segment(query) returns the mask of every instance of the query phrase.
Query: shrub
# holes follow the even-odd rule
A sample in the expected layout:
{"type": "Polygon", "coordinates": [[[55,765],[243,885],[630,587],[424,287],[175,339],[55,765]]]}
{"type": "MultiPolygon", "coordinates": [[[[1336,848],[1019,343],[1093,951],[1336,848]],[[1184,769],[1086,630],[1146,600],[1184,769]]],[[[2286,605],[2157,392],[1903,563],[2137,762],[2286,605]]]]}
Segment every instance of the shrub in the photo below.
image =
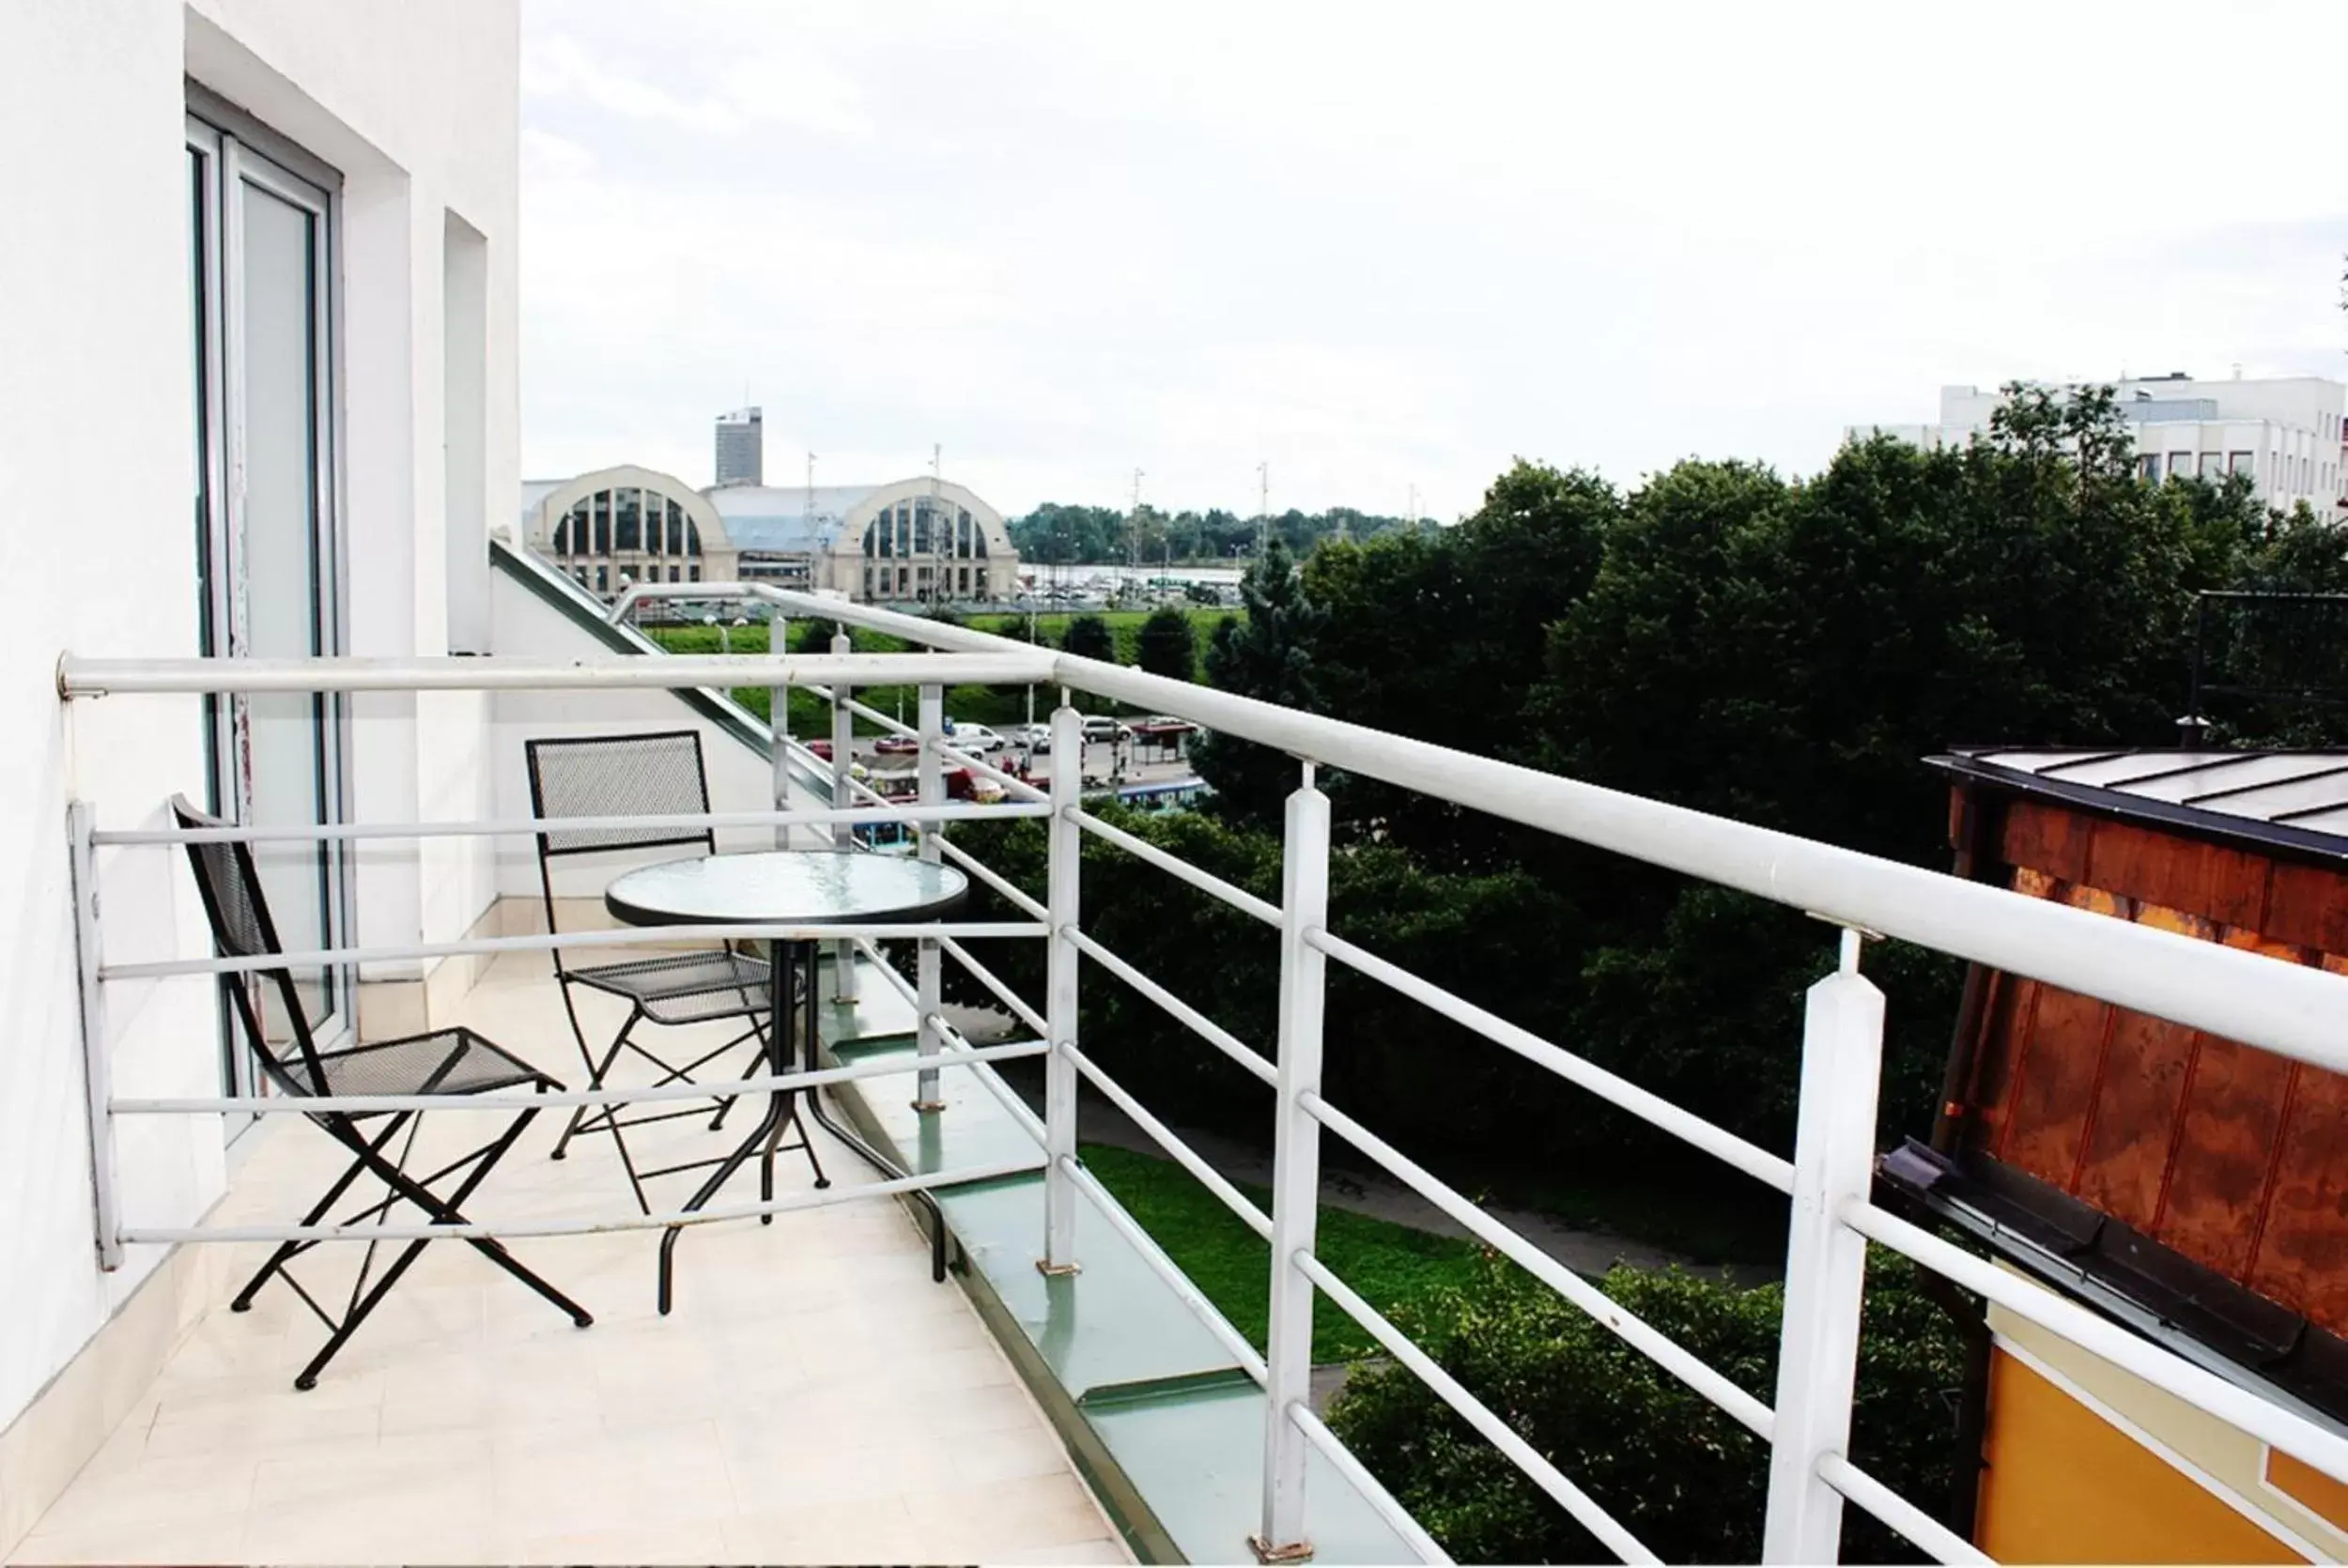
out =
{"type": "MultiPolygon", "coordinates": [[[[1711,1404],[1553,1291],[1497,1261],[1472,1289],[1448,1292],[1398,1314],[1403,1330],[1557,1468],[1667,1562],[1748,1562],[1759,1560],[1769,1455],[1766,1446],[1711,1404]]],[[[1613,1555],[1400,1365],[1357,1368],[1329,1417],[1337,1435],[1459,1561],[1612,1562],[1613,1555]]],[[[1918,1286],[1913,1265],[1894,1254],[1872,1250],[1854,1412],[1853,1458],[1890,1488],[1933,1513],[1949,1493],[1954,1454],[1953,1393],[1962,1380],[1962,1339],[1918,1286]]],[[[1783,1290],[1774,1284],[1748,1290],[1684,1271],[1614,1268],[1600,1284],[1612,1299],[1760,1399],[1772,1400],[1783,1290]]],[[[1845,1508],[1843,1560],[1918,1560],[1914,1548],[1855,1507],[1845,1508]]]]}

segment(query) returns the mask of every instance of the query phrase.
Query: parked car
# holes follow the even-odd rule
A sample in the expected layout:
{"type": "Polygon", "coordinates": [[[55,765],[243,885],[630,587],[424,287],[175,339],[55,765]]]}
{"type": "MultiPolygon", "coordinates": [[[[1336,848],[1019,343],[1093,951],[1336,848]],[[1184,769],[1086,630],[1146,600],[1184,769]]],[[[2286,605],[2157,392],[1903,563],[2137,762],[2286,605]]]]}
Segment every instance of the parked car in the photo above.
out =
{"type": "Polygon", "coordinates": [[[1129,726],[1112,717],[1102,715],[1085,715],[1082,720],[1082,734],[1087,743],[1112,743],[1129,741],[1133,738],[1133,732],[1129,726]]]}
{"type": "Polygon", "coordinates": [[[1014,727],[1012,732],[1012,743],[1027,750],[1034,755],[1049,754],[1051,742],[1051,728],[1049,724],[1038,722],[1014,727]]]}
{"type": "Polygon", "coordinates": [[[1006,736],[982,724],[950,721],[948,729],[949,743],[956,749],[974,755],[985,756],[1003,749],[1012,744],[1006,736]]]}
{"type": "Polygon", "coordinates": [[[919,751],[919,743],[915,737],[894,734],[889,734],[882,737],[874,743],[874,751],[879,754],[904,754],[919,751]]]}

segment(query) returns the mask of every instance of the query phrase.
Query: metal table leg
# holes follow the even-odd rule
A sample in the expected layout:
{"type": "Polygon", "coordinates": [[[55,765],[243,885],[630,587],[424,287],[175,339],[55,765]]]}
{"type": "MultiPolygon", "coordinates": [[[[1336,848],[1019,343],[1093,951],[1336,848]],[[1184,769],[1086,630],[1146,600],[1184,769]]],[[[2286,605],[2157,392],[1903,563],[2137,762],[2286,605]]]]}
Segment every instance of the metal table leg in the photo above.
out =
{"type": "MultiPolygon", "coordinates": [[[[912,1174],[830,1116],[818,1092],[810,1091],[806,1109],[816,1124],[886,1176],[897,1179],[912,1174]]],[[[930,1191],[917,1191],[911,1194],[929,1219],[934,1282],[941,1283],[947,1278],[947,1252],[942,1211],[930,1191]]],[[[817,976],[811,960],[809,979],[810,1007],[803,1059],[806,1069],[814,1070],[820,1067],[820,1047],[816,1023],[820,1013],[814,1002],[817,976]]]]}
{"type": "MultiPolygon", "coordinates": [[[[789,1072],[789,1022],[798,1015],[795,992],[800,963],[806,963],[810,1009],[803,1020],[810,1039],[812,1035],[813,970],[811,945],[778,942],[769,946],[769,1025],[765,1037],[769,1075],[780,1077],[789,1072]]],[[[746,1138],[718,1164],[682,1208],[696,1212],[708,1203],[754,1151],[762,1151],[762,1200],[771,1200],[773,1194],[772,1163],[776,1147],[796,1109],[797,1091],[784,1086],[768,1094],[765,1113],[746,1138]]],[[[659,1248],[657,1310],[664,1316],[672,1307],[673,1253],[683,1228],[672,1226],[664,1231],[659,1248]]],[[[829,1183],[819,1172],[815,1184],[820,1189],[829,1183]]]]}

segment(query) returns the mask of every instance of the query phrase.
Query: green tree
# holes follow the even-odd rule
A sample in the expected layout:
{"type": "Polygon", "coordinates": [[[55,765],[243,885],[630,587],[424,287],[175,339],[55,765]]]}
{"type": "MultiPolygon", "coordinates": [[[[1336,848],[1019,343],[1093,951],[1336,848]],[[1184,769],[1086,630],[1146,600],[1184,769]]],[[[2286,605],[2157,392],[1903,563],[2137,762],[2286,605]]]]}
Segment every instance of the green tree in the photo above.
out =
{"type": "MultiPolygon", "coordinates": [[[[1542,680],[1546,629],[1584,594],[1602,559],[1605,539],[1621,508],[1620,498],[1598,476],[1519,460],[1493,483],[1478,511],[1448,531],[1391,533],[1363,546],[1325,546],[1305,565],[1305,592],[1328,614],[1311,653],[1324,711],[1355,722],[1505,760],[1537,761],[1539,746],[1525,726],[1525,703],[1542,680]]],[[[1332,790],[1341,824],[1357,836],[1374,835],[1447,859],[1485,865],[1507,856],[1518,837],[1472,808],[1348,777],[1332,790]]]]}
{"type": "MultiPolygon", "coordinates": [[[[1218,623],[1205,658],[1209,682],[1217,688],[1290,708],[1314,712],[1320,706],[1311,653],[1325,626],[1324,613],[1308,598],[1287,546],[1274,537],[1262,559],[1250,564],[1240,584],[1245,618],[1226,618],[1218,623]]],[[[1217,809],[1238,822],[1276,822],[1298,777],[1294,762],[1281,753],[1237,737],[1209,734],[1193,747],[1196,771],[1213,790],[1217,809]]]]}
{"type": "Polygon", "coordinates": [[[1143,623],[1137,634],[1137,665],[1145,671],[1185,682],[1196,679],[1198,652],[1191,617],[1172,607],[1163,607],[1153,611],[1143,623]]]}
{"type": "Polygon", "coordinates": [[[1071,654],[1108,662],[1116,662],[1116,646],[1114,635],[1106,621],[1097,615],[1080,615],[1071,619],[1062,633],[1061,649],[1071,654]]]}
{"type": "MultiPolygon", "coordinates": [[[[1743,1427],[1549,1287],[1496,1261],[1481,1281],[1399,1314],[1405,1332],[1666,1562],[1752,1562],[1759,1560],[1769,1451],[1743,1427]]],[[[1435,1397],[1408,1369],[1392,1363],[1355,1369],[1331,1412],[1331,1425],[1351,1449],[1460,1562],[1612,1562],[1613,1555],[1435,1397]]],[[[1918,1286],[1913,1264],[1889,1252],[1871,1250],[1854,1406],[1852,1458],[1895,1492],[1934,1512],[1950,1491],[1955,1451],[1951,1394],[1962,1381],[1962,1339],[1918,1286]]],[[[1683,1272],[1616,1268],[1599,1284],[1614,1300],[1758,1398],[1772,1400],[1783,1289],[1775,1284],[1749,1290],[1683,1272]]],[[[1845,1509],[1841,1560],[1918,1561],[1908,1544],[1855,1507],[1845,1509]]]]}

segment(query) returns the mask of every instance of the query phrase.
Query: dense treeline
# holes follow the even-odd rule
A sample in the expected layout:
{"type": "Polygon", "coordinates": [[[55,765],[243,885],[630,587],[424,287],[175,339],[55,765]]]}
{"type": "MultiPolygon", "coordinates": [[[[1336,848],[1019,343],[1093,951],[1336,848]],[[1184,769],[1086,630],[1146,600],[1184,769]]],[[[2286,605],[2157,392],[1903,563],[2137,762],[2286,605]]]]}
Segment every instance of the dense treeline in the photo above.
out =
{"type": "Polygon", "coordinates": [[[1012,544],[1026,562],[1043,564],[1126,562],[1130,555],[1145,565],[1166,561],[1196,562],[1227,561],[1254,554],[1259,525],[1295,555],[1307,552],[1325,540],[1340,538],[1357,542],[1396,533],[1434,531],[1432,520],[1375,515],[1342,507],[1310,515],[1294,509],[1261,519],[1217,509],[1167,514],[1144,504],[1136,514],[1104,507],[1046,503],[1005,525],[1012,544]]]}
{"type": "MultiPolygon", "coordinates": [[[[1216,624],[1206,676],[1225,688],[1932,868],[1947,865],[1945,786],[1920,760],[1954,744],[2169,746],[2187,703],[2190,638],[2201,590],[2348,592],[2348,533],[2334,519],[2265,512],[2244,481],[2142,483],[2108,393],[2066,401],[2018,392],[1985,440],[1932,453],[1881,439],[1847,447],[1820,476],[1798,483],[1740,462],[1685,462],[1626,494],[1592,475],[1519,462],[1459,528],[1321,546],[1297,565],[1282,546],[1249,569],[1244,618],[1216,624]]],[[[1789,1153],[1804,989],[1831,964],[1833,933],[1797,913],[1357,777],[1323,774],[1341,845],[1331,865],[1332,930],[1740,1133],[1789,1153]]],[[[1589,1216],[1719,1258],[1780,1256],[1783,1204],[1522,1060],[1331,964],[1324,1094],[1461,1187],[1589,1216]]],[[[1401,1314],[1421,1345],[1667,1560],[1751,1561],[1758,1551],[1767,1453],[1737,1425],[1544,1286],[1496,1264],[1489,1280],[1401,1314]]],[[[1598,1561],[1611,1554],[1399,1367],[1360,1369],[1330,1415],[1346,1442],[1460,1560],[1598,1561]]],[[[1268,1055],[1275,1043],[1275,933],[1146,867],[1097,847],[1083,866],[1083,923],[1100,941],[1268,1055]]],[[[1897,1491],[1935,1512],[1970,1483],[1946,1401],[1962,1379],[1959,1332],[1901,1259],[1872,1260],[1855,1405],[1855,1455],[1897,1491]]],[[[1080,1024],[1089,1053],[1165,1116],[1266,1136],[1264,1088],[1099,966],[1086,966],[1080,1024]]],[[[1279,897],[1281,805],[1299,776],[1292,758],[1217,737],[1197,758],[1217,792],[1214,813],[1135,820],[1132,830],[1268,899],[1279,897]]],[[[1758,1396],[1772,1393],[1781,1296],[1682,1273],[1614,1270],[1606,1293],[1758,1396]]],[[[1960,978],[1954,961],[1891,943],[1863,961],[1889,997],[1882,1137],[1924,1130],[1960,978]]],[[[2348,642],[2306,602],[2260,625],[2261,607],[2226,601],[2211,625],[2212,684],[2348,695],[2348,642]]],[[[2340,745],[2340,710],[2216,694],[2201,704],[2221,740],[2340,745]]],[[[1044,854],[1035,822],[985,824],[979,853],[1041,892],[1044,854]]],[[[1860,1560],[1912,1560],[1912,1550],[1858,1510],[1846,1510],[1843,1554],[1860,1560]]],[[[994,955],[1028,994],[1041,996],[1042,951],[1025,943],[994,955]]]]}
{"type": "MultiPolygon", "coordinates": [[[[2340,530],[2328,519],[2268,514],[2241,481],[2142,483],[2109,399],[2021,393],[1985,438],[1963,450],[1923,451],[1886,439],[1853,445],[1806,482],[1738,462],[1688,461],[1626,493],[1591,475],[1520,462],[1459,527],[1321,546],[1296,568],[1276,549],[1249,571],[1245,617],[1218,629],[1205,658],[1209,680],[1230,689],[1928,867],[1947,865],[1945,787],[1920,760],[1953,744],[2170,745],[2185,705],[2194,592],[2237,585],[2348,590],[2340,530]]],[[[1831,964],[1833,933],[1797,913],[1365,779],[1323,774],[1344,848],[1333,870],[1334,930],[1770,1147],[1789,1148],[1802,990],[1831,964]]],[[[1641,1160],[1678,1167],[1691,1160],[1530,1065],[1332,966],[1330,1091],[1407,1148],[1506,1180],[1641,1160]]],[[[1270,932],[1105,850],[1088,857],[1086,923],[1103,942],[1268,1053],[1276,961],[1270,932]]],[[[1106,1065],[1171,1115],[1262,1135],[1260,1093],[1160,1010],[1095,969],[1086,982],[1084,1028],[1106,1065]]],[[[1151,824],[1152,838],[1267,897],[1277,897],[1279,803],[1296,780],[1294,762],[1242,741],[1200,747],[1217,814],[1151,824]]],[[[1866,960],[1891,997],[1886,1130],[1923,1128],[1959,978],[1952,962],[1891,943],[1866,960]]],[[[1000,853],[1041,889],[1041,850],[1028,824],[1002,824],[1000,853]]],[[[2275,733],[2289,715],[2247,707],[2218,715],[2237,736],[2275,733]]],[[[1040,953],[998,955],[1040,994],[1040,953]]]]}

